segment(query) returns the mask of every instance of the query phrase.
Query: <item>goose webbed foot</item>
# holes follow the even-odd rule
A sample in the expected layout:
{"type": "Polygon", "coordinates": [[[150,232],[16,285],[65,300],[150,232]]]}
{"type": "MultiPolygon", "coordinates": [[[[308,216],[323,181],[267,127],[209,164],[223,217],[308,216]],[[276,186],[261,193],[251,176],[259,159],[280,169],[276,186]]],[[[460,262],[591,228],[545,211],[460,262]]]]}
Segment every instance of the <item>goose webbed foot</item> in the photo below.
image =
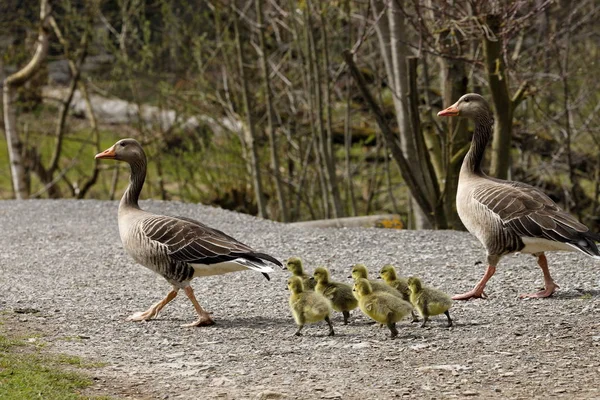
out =
{"type": "Polygon", "coordinates": [[[451,298],[454,300],[468,300],[472,299],[477,298],[487,299],[487,294],[482,290],[473,289],[473,290],[466,292],[462,294],[456,295],[451,298]]]}
{"type": "Polygon", "coordinates": [[[141,312],[137,312],[133,314],[126,319],[128,321],[146,321],[156,317],[163,307],[171,301],[177,296],[178,290],[174,289],[170,291],[164,299],[152,305],[148,310],[141,312]]]}
{"type": "Polygon", "coordinates": [[[126,318],[127,321],[146,321],[151,319],[155,317],[158,313],[153,306],[151,308],[143,312],[137,312],[133,314],[126,318]]]}
{"type": "Polygon", "coordinates": [[[196,327],[207,326],[211,326],[215,324],[214,320],[211,318],[209,313],[205,313],[207,314],[201,316],[195,321],[191,323],[180,325],[183,327],[196,327]]]}
{"type": "Polygon", "coordinates": [[[558,285],[553,282],[549,283],[548,283],[544,289],[534,293],[524,294],[520,295],[519,297],[520,299],[531,298],[546,298],[552,296],[552,295],[559,287],[558,285]]]}
{"type": "Polygon", "coordinates": [[[192,323],[182,325],[182,327],[193,327],[210,326],[215,324],[211,317],[209,312],[205,311],[200,305],[197,300],[194,294],[193,290],[191,286],[187,286],[183,289],[189,299],[192,303],[199,317],[197,320],[192,323]]]}

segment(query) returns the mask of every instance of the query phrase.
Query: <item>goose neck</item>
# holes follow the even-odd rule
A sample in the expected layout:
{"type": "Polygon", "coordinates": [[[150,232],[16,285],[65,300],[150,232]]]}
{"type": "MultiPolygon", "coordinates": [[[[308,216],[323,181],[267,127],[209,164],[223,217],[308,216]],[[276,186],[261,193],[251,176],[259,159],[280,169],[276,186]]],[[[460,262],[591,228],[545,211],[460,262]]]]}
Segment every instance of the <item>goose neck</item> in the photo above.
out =
{"type": "Polygon", "coordinates": [[[492,135],[493,119],[490,115],[481,115],[474,119],[475,127],[471,145],[463,163],[462,168],[463,172],[468,172],[480,175],[483,174],[482,167],[482,163],[486,147],[492,135]]]}
{"type": "Polygon", "coordinates": [[[138,203],[139,197],[145,181],[147,164],[145,157],[129,162],[131,172],[130,175],[130,182],[121,200],[120,205],[121,208],[133,208],[138,209],[140,208],[138,203]]]}

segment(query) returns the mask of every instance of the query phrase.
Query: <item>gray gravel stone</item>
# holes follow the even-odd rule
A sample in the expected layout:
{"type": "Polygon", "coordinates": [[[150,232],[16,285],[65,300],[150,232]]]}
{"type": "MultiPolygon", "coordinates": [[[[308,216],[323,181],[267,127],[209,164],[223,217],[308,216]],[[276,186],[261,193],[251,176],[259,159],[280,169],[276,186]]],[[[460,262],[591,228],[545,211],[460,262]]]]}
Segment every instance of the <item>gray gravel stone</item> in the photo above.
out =
{"type": "MultiPolygon", "coordinates": [[[[357,399],[398,397],[424,399],[472,396],[478,398],[600,398],[600,345],[600,311],[599,264],[586,256],[570,253],[549,254],[550,269],[561,288],[552,299],[520,301],[517,294],[532,291],[543,282],[533,256],[513,255],[504,259],[486,289],[490,299],[456,303],[451,310],[455,326],[445,329],[445,318],[433,317],[427,330],[407,321],[399,324],[399,339],[390,341],[385,331],[354,310],[349,325],[343,326],[341,314],[332,316],[337,335],[329,339],[322,323],[305,327],[304,337],[294,337],[295,326],[287,307],[286,271],[275,271],[270,282],[257,273],[245,272],[194,280],[193,285],[201,305],[213,312],[216,326],[193,329],[179,327],[195,319],[193,307],[183,295],[167,306],[156,320],[143,323],[126,322],[125,318],[164,297],[170,288],[165,280],[133,262],[121,246],[117,225],[117,201],[0,201],[0,309],[7,328],[23,332],[41,330],[51,350],[107,362],[97,373],[105,391],[115,382],[126,382],[137,391],[124,391],[124,397],[151,399],[165,398],[180,399],[218,398],[247,399],[279,397],[294,399],[332,398],[357,399]]],[[[173,202],[144,201],[141,206],[157,212],[196,218],[282,260],[291,256],[302,256],[309,271],[318,265],[329,266],[333,279],[347,281],[351,264],[362,261],[374,272],[387,262],[397,265],[402,276],[418,275],[427,283],[453,294],[472,288],[486,266],[473,264],[486,256],[481,247],[469,233],[445,231],[404,231],[369,229],[310,229],[290,226],[206,206],[173,202]]]]}

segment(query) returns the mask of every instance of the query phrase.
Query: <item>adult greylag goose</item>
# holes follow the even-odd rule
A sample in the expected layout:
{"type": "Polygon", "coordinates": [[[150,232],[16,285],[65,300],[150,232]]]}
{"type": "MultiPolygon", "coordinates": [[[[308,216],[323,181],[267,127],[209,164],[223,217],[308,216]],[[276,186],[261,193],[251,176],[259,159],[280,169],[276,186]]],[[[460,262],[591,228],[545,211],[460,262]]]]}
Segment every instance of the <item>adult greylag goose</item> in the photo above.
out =
{"type": "Polygon", "coordinates": [[[472,143],[460,170],[456,202],[458,214],[465,227],[483,244],[487,252],[487,269],[483,277],[471,291],[452,297],[456,300],[485,297],[484,289],[487,282],[495,273],[497,264],[504,255],[516,252],[527,253],[537,257],[538,265],[542,269],[545,286],[543,290],[535,293],[521,295],[520,297],[540,298],[550,296],[558,287],[551,277],[544,251],[579,251],[600,260],[600,252],[595,242],[600,241],[600,235],[592,232],[588,228],[562,209],[538,188],[519,182],[501,180],[487,176],[482,170],[481,166],[486,146],[492,135],[492,129],[494,121],[488,104],[482,96],[472,93],[464,95],[454,104],[438,113],[438,116],[454,117],[458,116],[473,119],[475,126],[472,143]]]}
{"type": "Polygon", "coordinates": [[[139,263],[164,277],[172,285],[172,289],[164,299],[152,305],[148,310],[131,315],[127,320],[138,321],[149,320],[157,315],[165,305],[175,298],[179,290],[183,289],[198,314],[198,318],[195,322],[183,326],[203,326],[215,324],[210,315],[199,305],[189,281],[196,277],[222,274],[249,269],[260,272],[269,280],[267,273],[273,270],[267,263],[283,266],[280,262],[271,256],[257,251],[222,232],[189,218],[154,214],[140,209],[138,201],[146,176],[147,160],[142,146],[135,139],[122,139],[106,150],[96,155],[96,159],[113,159],[127,162],[131,169],[130,182],[120,202],[118,213],[118,221],[120,236],[125,250],[139,263]]]}

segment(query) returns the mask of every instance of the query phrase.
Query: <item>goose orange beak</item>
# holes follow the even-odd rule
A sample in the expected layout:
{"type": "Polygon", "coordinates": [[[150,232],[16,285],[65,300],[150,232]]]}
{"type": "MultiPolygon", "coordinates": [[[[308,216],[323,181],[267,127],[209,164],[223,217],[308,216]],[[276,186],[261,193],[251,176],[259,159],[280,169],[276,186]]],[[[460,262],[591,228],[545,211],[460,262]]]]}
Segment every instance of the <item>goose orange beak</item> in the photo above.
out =
{"type": "Polygon", "coordinates": [[[455,106],[457,105],[452,105],[447,108],[441,111],[436,115],[441,116],[446,116],[450,117],[455,116],[459,116],[459,109],[455,106]]]}
{"type": "Polygon", "coordinates": [[[114,148],[114,146],[112,146],[104,151],[95,155],[95,159],[115,159],[116,155],[114,148]]]}

